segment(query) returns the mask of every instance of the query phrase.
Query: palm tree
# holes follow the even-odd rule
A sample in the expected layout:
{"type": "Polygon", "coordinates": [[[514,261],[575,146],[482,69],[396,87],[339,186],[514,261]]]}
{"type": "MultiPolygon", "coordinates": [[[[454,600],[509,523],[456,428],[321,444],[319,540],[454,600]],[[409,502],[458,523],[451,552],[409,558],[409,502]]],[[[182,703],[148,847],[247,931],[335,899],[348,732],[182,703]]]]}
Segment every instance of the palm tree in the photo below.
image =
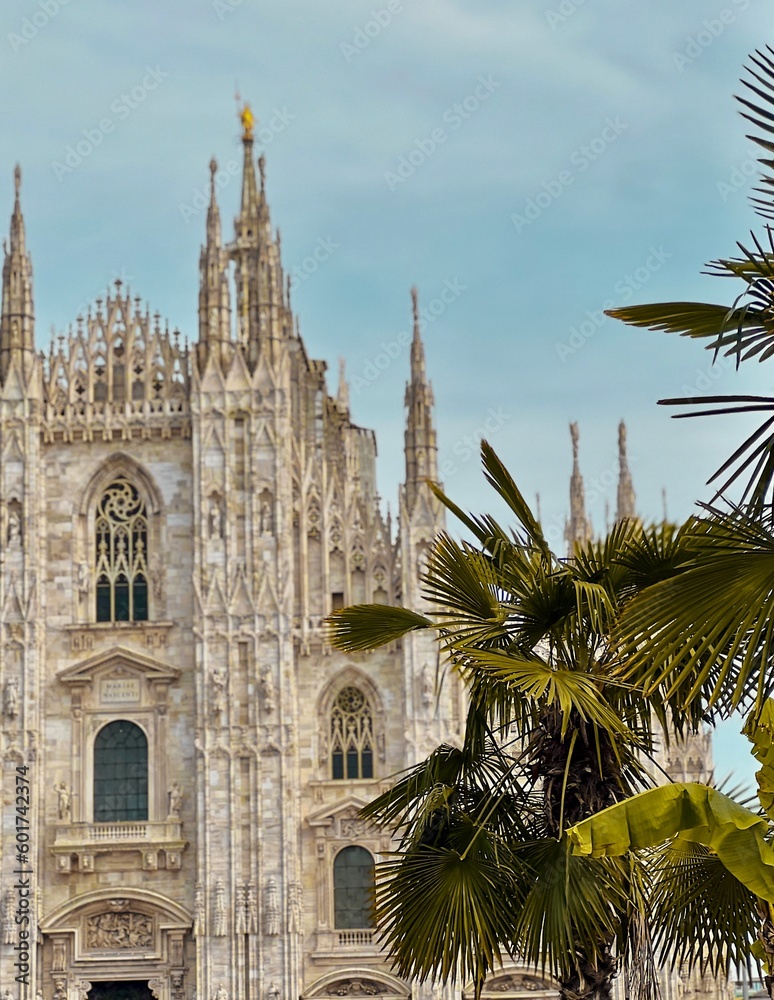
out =
{"type": "MultiPolygon", "coordinates": [[[[369,650],[419,629],[432,629],[444,654],[466,684],[470,704],[463,747],[441,746],[365,810],[367,817],[400,830],[399,850],[377,871],[376,918],[398,971],[407,978],[473,979],[477,989],[502,956],[518,956],[556,976],[566,1000],[610,997],[612,980],[619,970],[638,970],[641,997],[657,995],[649,915],[649,875],[640,858],[600,859],[569,855],[562,837],[566,828],[652,784],[647,763],[654,746],[654,719],[682,730],[699,726],[705,708],[696,700],[684,707],[678,701],[644,697],[635,677],[624,681],[611,631],[622,609],[642,587],[681,573],[686,561],[682,532],[667,525],[646,529],[634,521],[620,522],[604,540],[576,548],[573,558],[561,561],[550,549],[534,515],[490,446],[481,444],[486,477],[517,519],[517,528],[509,534],[491,516],[467,516],[437,489],[433,491],[468,529],[478,544],[461,543],[444,534],[437,541],[423,583],[433,614],[379,605],[358,606],[333,613],[329,621],[332,644],[349,651],[369,650]]],[[[724,966],[738,956],[737,941],[723,947],[726,921],[720,916],[704,928],[724,966]]]]}
{"type": "MultiPolygon", "coordinates": [[[[628,306],[609,310],[607,314],[631,325],[710,341],[706,349],[735,359],[737,365],[750,359],[767,360],[774,354],[774,231],[767,223],[762,239],[751,233],[752,246],[738,245],[742,256],[715,260],[708,265],[708,274],[740,280],[744,286],[731,305],[688,302],[675,302],[628,306]]],[[[663,399],[658,403],[668,405],[683,404],[700,405],[703,409],[678,415],[684,417],[734,413],[763,413],[767,415],[756,431],[747,438],[709,480],[718,483],[716,500],[736,481],[746,476],[740,502],[758,513],[774,500],[774,397],[751,395],[720,395],[663,399]]],[[[748,96],[739,98],[743,117],[757,128],[761,134],[747,136],[764,150],[759,160],[764,172],[750,199],[755,209],[766,220],[774,219],[774,92],[774,49],[769,46],[750,55],[749,78],[741,80],[748,96]]]]}

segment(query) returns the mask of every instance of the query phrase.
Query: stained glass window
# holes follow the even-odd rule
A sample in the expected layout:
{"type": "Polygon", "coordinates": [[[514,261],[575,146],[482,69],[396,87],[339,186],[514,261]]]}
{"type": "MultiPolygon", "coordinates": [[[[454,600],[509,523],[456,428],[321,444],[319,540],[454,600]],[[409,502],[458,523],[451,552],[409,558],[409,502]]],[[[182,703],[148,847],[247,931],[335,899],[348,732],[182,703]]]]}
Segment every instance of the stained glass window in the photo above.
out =
{"type": "Polygon", "coordinates": [[[334,779],[373,778],[373,721],[371,707],[363,692],[355,686],[347,686],[340,691],[334,703],[331,715],[331,736],[330,740],[332,775],[334,779]]]}
{"type": "Polygon", "coordinates": [[[148,524],[145,504],[134,486],[124,478],[115,481],[106,489],[98,504],[95,524],[96,542],[96,621],[146,621],[148,617],[147,546],[148,524]]]}
{"type": "Polygon", "coordinates": [[[101,822],[139,821],[148,819],[148,753],[147,738],[139,726],[126,720],[117,720],[106,725],[98,732],[94,744],[94,821],[101,822]]]}
{"type": "Polygon", "coordinates": [[[334,928],[339,929],[373,928],[374,859],[367,849],[357,846],[351,846],[339,851],[334,860],[334,928]]]}

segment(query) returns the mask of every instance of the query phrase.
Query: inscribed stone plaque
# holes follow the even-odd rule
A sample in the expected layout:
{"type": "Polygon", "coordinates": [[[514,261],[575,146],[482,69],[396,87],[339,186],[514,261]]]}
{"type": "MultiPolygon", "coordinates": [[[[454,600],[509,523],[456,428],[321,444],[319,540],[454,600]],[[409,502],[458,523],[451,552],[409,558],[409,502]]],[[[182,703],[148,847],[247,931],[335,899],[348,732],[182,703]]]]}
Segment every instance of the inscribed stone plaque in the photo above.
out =
{"type": "Polygon", "coordinates": [[[102,703],[118,704],[139,702],[140,698],[140,683],[139,678],[111,678],[102,680],[100,691],[102,703]]]}

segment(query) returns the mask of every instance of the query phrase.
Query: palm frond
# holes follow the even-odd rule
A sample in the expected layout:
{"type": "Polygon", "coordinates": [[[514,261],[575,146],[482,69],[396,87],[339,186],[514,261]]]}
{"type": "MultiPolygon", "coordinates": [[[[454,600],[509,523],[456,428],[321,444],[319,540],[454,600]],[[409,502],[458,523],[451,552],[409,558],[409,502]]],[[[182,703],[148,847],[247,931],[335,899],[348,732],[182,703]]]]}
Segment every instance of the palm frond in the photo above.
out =
{"type": "Polygon", "coordinates": [[[663,958],[673,966],[685,964],[711,970],[714,975],[727,975],[731,969],[748,965],[751,946],[756,939],[759,922],[755,895],[727,870],[715,852],[703,845],[684,840],[679,837],[650,856],[653,886],[650,896],[657,946],[663,958]]]}
{"type": "Polygon", "coordinates": [[[756,211],[765,218],[770,219],[774,218],[774,203],[772,199],[774,184],[774,162],[771,157],[774,152],[774,144],[770,137],[774,131],[774,95],[773,91],[774,73],[773,50],[769,45],[763,50],[758,50],[750,57],[752,65],[746,68],[752,80],[743,79],[742,82],[749,92],[755,95],[754,101],[741,97],[737,98],[744,109],[742,113],[745,118],[764,134],[748,135],[748,138],[760,146],[765,153],[758,159],[764,169],[760,185],[753,190],[763,197],[751,196],[751,201],[756,211]]]}
{"type": "Polygon", "coordinates": [[[335,647],[348,652],[370,650],[401,638],[409,632],[420,629],[433,628],[434,624],[430,619],[404,608],[379,604],[356,605],[334,611],[326,620],[329,641],[335,647]]]}

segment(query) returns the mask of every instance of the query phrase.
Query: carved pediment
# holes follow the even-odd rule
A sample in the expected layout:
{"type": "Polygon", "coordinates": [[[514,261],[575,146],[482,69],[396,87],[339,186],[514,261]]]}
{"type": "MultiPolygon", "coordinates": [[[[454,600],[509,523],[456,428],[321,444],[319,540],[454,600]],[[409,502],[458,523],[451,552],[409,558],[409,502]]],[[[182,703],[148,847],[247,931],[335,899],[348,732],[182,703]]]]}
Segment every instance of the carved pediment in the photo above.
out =
{"type": "Polygon", "coordinates": [[[307,821],[311,827],[330,827],[335,829],[343,822],[359,822],[371,828],[371,824],[360,818],[360,810],[367,805],[367,800],[350,797],[349,798],[327,806],[312,813],[307,817],[307,821]]]}
{"type": "MultiPolygon", "coordinates": [[[[498,975],[485,982],[481,992],[483,997],[506,995],[522,997],[532,994],[537,994],[555,997],[557,993],[557,987],[542,976],[527,972],[515,971],[504,974],[498,975]]],[[[471,995],[466,989],[465,996],[471,995]]]]}
{"type": "Polygon", "coordinates": [[[363,998],[384,996],[395,997],[407,997],[409,992],[404,983],[392,976],[369,969],[352,968],[342,972],[330,973],[321,979],[302,995],[303,1000],[312,1000],[312,998],[344,997],[349,998],[363,998]]]}
{"type": "Polygon", "coordinates": [[[59,672],[58,679],[65,684],[84,684],[91,685],[96,679],[111,678],[143,678],[151,683],[171,684],[180,678],[181,671],[177,668],[136,651],[120,646],[116,646],[59,672]]]}
{"type": "Polygon", "coordinates": [[[86,948],[90,950],[113,949],[146,949],[154,946],[154,921],[151,915],[130,910],[117,911],[112,909],[86,917],[85,930],[86,948]]]}

